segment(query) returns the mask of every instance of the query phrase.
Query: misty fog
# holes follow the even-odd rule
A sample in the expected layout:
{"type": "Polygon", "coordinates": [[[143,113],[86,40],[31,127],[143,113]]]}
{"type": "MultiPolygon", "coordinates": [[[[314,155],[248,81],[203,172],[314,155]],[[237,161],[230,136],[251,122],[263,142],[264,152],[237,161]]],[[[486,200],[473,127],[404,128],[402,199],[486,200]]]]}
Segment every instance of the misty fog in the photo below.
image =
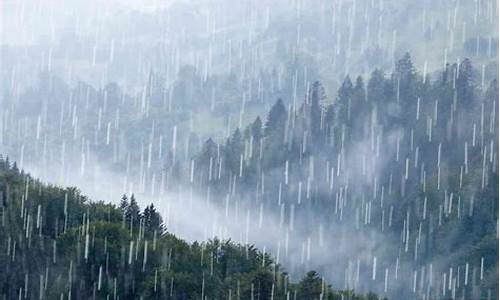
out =
{"type": "MultiPolygon", "coordinates": [[[[481,198],[490,182],[498,181],[498,99],[489,95],[490,82],[498,78],[498,1],[414,0],[268,1],[188,0],[66,1],[8,0],[0,2],[0,153],[43,182],[65,186],[75,186],[92,199],[119,204],[122,195],[135,195],[141,207],[154,203],[168,231],[187,241],[203,241],[216,237],[244,244],[254,244],[284,267],[296,281],[309,270],[316,270],[336,288],[375,292],[390,299],[433,299],[431,295],[459,299],[460,275],[468,261],[443,257],[439,253],[420,259],[420,243],[426,235],[445,242],[446,238],[433,234],[449,215],[473,216],[474,199],[481,198]],[[431,87],[450,78],[454,88],[465,58],[472,60],[476,102],[462,106],[458,96],[431,87]],[[251,127],[259,116],[263,135],[278,98],[283,100],[282,132],[257,141],[251,127]],[[422,92],[418,97],[405,93],[400,60],[410,54],[414,77],[422,92]],[[328,137],[317,140],[312,123],[315,98],[319,100],[318,129],[328,137]],[[354,90],[349,97],[362,100],[341,106],[344,89],[354,90]],[[381,80],[393,83],[377,90],[374,70],[380,70],[381,80]],[[236,158],[226,153],[237,143],[241,148],[236,158]],[[270,152],[288,151],[298,154],[276,158],[270,152]],[[376,102],[390,93],[392,103],[376,102]],[[327,127],[330,105],[333,129],[327,127]],[[454,275],[448,270],[459,267],[454,275]]],[[[486,284],[478,283],[470,293],[492,293],[486,284]]],[[[474,260],[474,275],[483,278],[483,255],[480,263],[474,260]]],[[[498,279],[498,261],[486,261],[492,268],[498,279]]],[[[450,241],[445,248],[458,247],[450,241]]]]}

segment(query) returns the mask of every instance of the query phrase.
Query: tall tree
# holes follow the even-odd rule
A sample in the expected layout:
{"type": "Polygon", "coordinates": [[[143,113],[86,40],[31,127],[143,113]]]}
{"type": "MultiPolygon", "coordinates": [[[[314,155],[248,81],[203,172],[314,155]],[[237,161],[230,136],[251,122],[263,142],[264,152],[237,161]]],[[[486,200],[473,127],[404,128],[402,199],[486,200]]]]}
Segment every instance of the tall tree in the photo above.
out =
{"type": "Polygon", "coordinates": [[[225,156],[226,164],[229,168],[232,173],[235,174],[239,173],[239,170],[241,161],[241,157],[244,148],[243,143],[242,135],[238,127],[231,137],[227,139],[225,150],[225,156]]]}
{"type": "Polygon", "coordinates": [[[353,92],[353,86],[350,77],[346,76],[341,86],[338,91],[336,102],[336,119],[338,125],[342,124],[346,124],[349,120],[350,112],[351,99],[353,92]]]}
{"type": "Polygon", "coordinates": [[[134,224],[136,224],[139,219],[140,215],[140,210],[137,202],[133,193],[130,198],[130,202],[126,210],[125,215],[127,222],[134,224]]]}
{"type": "Polygon", "coordinates": [[[367,91],[367,96],[368,102],[373,103],[381,103],[384,99],[384,91],[385,81],[384,74],[381,70],[377,69],[375,69],[371,74],[369,82],[368,80],[367,91]]]}
{"type": "Polygon", "coordinates": [[[416,74],[410,54],[408,52],[403,55],[403,57],[396,62],[395,71],[394,76],[401,82],[399,83],[407,84],[411,82],[414,78],[416,74]]]}
{"type": "Polygon", "coordinates": [[[264,132],[266,137],[281,138],[277,142],[283,141],[283,136],[279,136],[284,133],[286,120],[287,116],[286,109],[281,99],[278,99],[276,103],[272,107],[268,115],[267,122],[266,120],[265,128],[264,132]]]}
{"type": "Polygon", "coordinates": [[[460,106],[464,108],[468,108],[472,107],[472,103],[474,100],[474,79],[473,68],[470,60],[466,58],[460,64],[458,70],[458,75],[456,81],[457,99],[460,106]]]}
{"type": "Polygon", "coordinates": [[[257,117],[251,126],[251,133],[255,141],[256,140],[260,140],[260,139],[262,136],[262,122],[260,118],[261,117],[257,117]]]}
{"type": "Polygon", "coordinates": [[[272,167],[280,164],[284,159],[284,151],[283,147],[284,143],[285,130],[287,115],[286,109],[281,99],[278,100],[271,109],[268,116],[264,131],[265,139],[265,163],[266,167],[272,167]]]}
{"type": "Polygon", "coordinates": [[[322,144],[321,125],[322,120],[320,102],[325,99],[325,94],[324,89],[319,81],[313,82],[313,84],[309,93],[310,110],[309,125],[311,132],[312,141],[313,145],[322,144]]]}
{"type": "Polygon", "coordinates": [[[151,236],[156,232],[161,235],[164,231],[162,219],[160,215],[157,211],[153,204],[151,204],[145,208],[142,215],[144,221],[145,231],[151,235],[151,236]]]}
{"type": "Polygon", "coordinates": [[[318,273],[314,271],[309,271],[303,279],[299,282],[297,299],[302,300],[306,300],[319,299],[323,291],[322,288],[322,279],[320,278],[318,273]]]}
{"type": "Polygon", "coordinates": [[[365,125],[368,120],[366,117],[369,111],[368,104],[366,100],[366,94],[364,86],[363,78],[360,76],[358,76],[354,87],[352,97],[350,111],[349,121],[349,125],[352,129],[352,133],[356,139],[362,139],[362,136],[365,125]]]}
{"type": "Polygon", "coordinates": [[[120,208],[125,215],[125,213],[127,208],[129,204],[128,202],[128,198],[125,193],[124,195],[123,193],[123,195],[120,202],[120,208]]]}
{"type": "Polygon", "coordinates": [[[253,123],[251,125],[252,145],[252,157],[254,160],[260,158],[260,151],[261,143],[263,135],[262,121],[261,121],[260,117],[257,117],[253,123]]]}
{"type": "Polygon", "coordinates": [[[401,59],[396,62],[395,70],[393,74],[393,84],[395,88],[396,92],[396,102],[400,103],[403,105],[414,104],[416,101],[416,72],[412,62],[411,57],[409,53],[405,53],[401,59]]]}

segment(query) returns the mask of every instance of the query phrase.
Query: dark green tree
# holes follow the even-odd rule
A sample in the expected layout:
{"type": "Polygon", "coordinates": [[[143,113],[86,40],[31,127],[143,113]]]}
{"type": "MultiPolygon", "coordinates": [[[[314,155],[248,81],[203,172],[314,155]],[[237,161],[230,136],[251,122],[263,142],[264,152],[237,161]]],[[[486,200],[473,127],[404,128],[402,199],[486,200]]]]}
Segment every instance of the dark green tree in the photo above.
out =
{"type": "Polygon", "coordinates": [[[267,121],[264,129],[265,143],[264,147],[265,151],[264,162],[266,167],[269,168],[280,164],[284,159],[284,149],[283,149],[285,133],[285,129],[287,117],[287,113],[284,105],[281,99],[277,99],[279,100],[274,104],[269,113],[267,121]]]}
{"type": "Polygon", "coordinates": [[[162,219],[160,215],[157,211],[153,204],[151,204],[145,208],[142,214],[142,215],[144,222],[145,231],[151,236],[156,232],[161,235],[164,231],[162,219]]]}
{"type": "Polygon", "coordinates": [[[472,64],[470,60],[466,58],[460,64],[458,70],[458,75],[456,81],[457,99],[460,106],[464,108],[471,108],[474,100],[474,74],[472,64]]]}
{"type": "Polygon", "coordinates": [[[126,194],[123,194],[123,195],[120,202],[120,208],[123,212],[125,215],[126,210],[129,205],[128,200],[128,196],[127,198],[126,194]]]}
{"type": "Polygon", "coordinates": [[[321,123],[322,115],[320,103],[322,101],[326,98],[323,86],[321,84],[319,81],[315,81],[312,85],[309,96],[310,110],[309,126],[311,131],[312,143],[315,145],[322,145],[322,138],[321,131],[322,125],[321,123]]]}
{"type": "Polygon", "coordinates": [[[138,221],[140,217],[140,210],[137,202],[134,195],[133,193],[130,198],[130,202],[126,209],[125,216],[127,223],[138,224],[137,220],[138,221]]]}
{"type": "Polygon", "coordinates": [[[350,77],[346,76],[340,88],[339,88],[335,105],[336,107],[336,116],[335,118],[337,125],[346,124],[350,119],[351,98],[353,93],[353,86],[350,77]]]}
{"type": "Polygon", "coordinates": [[[313,271],[309,271],[301,281],[299,282],[298,287],[297,299],[302,300],[313,300],[320,299],[320,295],[321,295],[323,291],[323,287],[322,280],[317,272],[313,271]]]}
{"type": "Polygon", "coordinates": [[[233,133],[231,137],[227,139],[225,149],[225,156],[226,166],[228,167],[232,174],[239,174],[240,165],[241,159],[241,155],[243,154],[244,146],[243,142],[242,135],[239,129],[236,129],[233,133]]]}
{"type": "Polygon", "coordinates": [[[371,74],[369,82],[368,80],[367,91],[367,98],[368,102],[373,103],[381,103],[385,99],[384,95],[385,81],[384,74],[381,70],[377,69],[375,69],[371,74]]]}

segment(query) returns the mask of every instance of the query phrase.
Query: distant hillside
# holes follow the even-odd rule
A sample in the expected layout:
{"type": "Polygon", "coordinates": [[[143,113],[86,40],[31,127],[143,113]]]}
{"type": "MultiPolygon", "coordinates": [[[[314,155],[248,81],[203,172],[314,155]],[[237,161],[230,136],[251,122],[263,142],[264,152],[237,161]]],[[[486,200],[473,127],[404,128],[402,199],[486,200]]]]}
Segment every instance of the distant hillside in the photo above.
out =
{"type": "Polygon", "coordinates": [[[198,153],[186,160],[179,159],[165,167],[171,188],[193,189],[197,195],[205,195],[229,212],[229,220],[235,216],[249,214],[255,239],[266,245],[272,245],[271,251],[285,254],[281,262],[289,268],[292,275],[304,273],[311,268],[318,270],[331,282],[400,299],[445,299],[459,297],[487,300],[498,292],[498,80],[483,83],[480,71],[467,59],[451,64],[433,77],[418,71],[408,52],[396,62],[392,73],[387,75],[376,69],[369,78],[346,76],[332,103],[327,101],[325,90],[320,82],[311,83],[303,101],[288,106],[280,98],[270,109],[265,119],[257,118],[248,126],[235,129],[226,140],[218,143],[216,139],[208,139],[198,153]],[[266,231],[277,230],[278,240],[266,240],[266,231]]]}

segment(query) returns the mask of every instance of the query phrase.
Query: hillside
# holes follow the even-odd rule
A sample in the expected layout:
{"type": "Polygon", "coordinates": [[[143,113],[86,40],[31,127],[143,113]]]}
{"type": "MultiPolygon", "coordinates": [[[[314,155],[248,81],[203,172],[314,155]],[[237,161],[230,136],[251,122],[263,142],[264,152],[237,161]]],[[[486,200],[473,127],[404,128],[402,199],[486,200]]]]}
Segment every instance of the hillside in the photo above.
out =
{"type": "Polygon", "coordinates": [[[280,99],[271,108],[265,119],[257,118],[248,126],[235,129],[226,140],[208,139],[199,152],[188,159],[171,161],[164,168],[171,191],[190,190],[201,198],[197,205],[206,201],[226,212],[223,222],[214,217],[221,231],[233,227],[232,236],[249,236],[270,249],[293,274],[302,274],[310,268],[318,270],[336,284],[359,290],[372,290],[392,298],[446,298],[461,297],[477,299],[493,297],[498,291],[498,81],[483,82],[479,72],[468,58],[449,65],[434,76],[424,74],[414,67],[410,54],[405,54],[397,61],[390,75],[375,69],[369,78],[360,76],[355,79],[346,76],[332,103],[326,100],[327,96],[320,82],[311,83],[303,101],[291,106],[280,99]],[[248,221],[236,223],[239,216],[246,216],[248,221]],[[268,232],[274,232],[279,239],[270,238],[268,232]]]}
{"type": "MultiPolygon", "coordinates": [[[[3,140],[21,149],[21,156],[40,157],[46,172],[53,176],[85,183],[88,178],[104,192],[97,197],[118,203],[118,199],[108,198],[106,192],[123,189],[133,191],[154,204],[165,220],[164,224],[170,232],[192,241],[217,237],[237,241],[236,248],[253,243],[289,270],[288,281],[297,282],[311,269],[316,270],[335,287],[362,292],[375,291],[378,295],[395,299],[467,297],[480,299],[492,297],[498,290],[498,89],[497,79],[487,82],[469,59],[450,64],[435,74],[426,74],[416,68],[408,53],[395,62],[394,71],[388,74],[376,69],[367,77],[346,77],[335,95],[328,95],[320,82],[309,83],[303,101],[277,100],[266,115],[231,131],[228,125],[228,138],[213,137],[202,143],[194,134],[185,135],[162,125],[175,121],[171,115],[163,116],[153,105],[143,121],[140,99],[130,99],[115,90],[100,90],[96,99],[90,87],[79,86],[69,93],[71,101],[61,108],[62,119],[48,121],[50,135],[43,137],[19,120],[17,130],[8,129],[3,140]],[[114,164],[117,176],[100,171],[99,159],[114,164]],[[78,122],[77,107],[91,115],[78,122]],[[78,131],[94,137],[76,139],[78,131]],[[60,148],[47,147],[50,142],[63,144],[60,148]],[[97,151],[98,157],[91,156],[90,147],[97,151]],[[81,160],[69,160],[75,152],[81,160]],[[64,117],[70,113],[73,106],[73,118],[64,117]],[[171,134],[172,141],[166,142],[165,137],[171,134]],[[27,142],[18,142],[23,135],[27,142]]],[[[120,264],[127,266],[129,251],[139,245],[132,257],[140,263],[141,240],[135,235],[134,230],[146,234],[136,213],[121,228],[131,237],[120,247],[120,264]]],[[[94,218],[103,214],[121,223],[121,212],[102,203],[88,205],[101,212],[89,213],[94,218]]],[[[57,81],[47,81],[46,108],[57,105],[49,100],[58,90],[57,81]]],[[[293,290],[293,285],[283,285],[279,276],[274,275],[276,296],[293,290]]],[[[48,227],[63,226],[66,217],[62,215],[47,217],[48,227]]],[[[74,225],[89,227],[81,208],[74,225]]],[[[197,283],[196,291],[202,291],[204,275],[201,270],[193,281],[197,283]]],[[[99,268],[97,263],[87,272],[94,281],[99,268]]],[[[18,209],[19,222],[25,225],[27,216],[18,209]]],[[[19,112],[28,107],[11,104],[19,112]]],[[[22,206],[22,191],[17,197],[22,206]]],[[[39,213],[34,205],[32,214],[39,213]]]]}
{"type": "Polygon", "coordinates": [[[0,295],[0,299],[68,299],[325,300],[388,299],[401,300],[499,300],[499,113],[499,0],[0,0],[0,295]]]}
{"type": "Polygon", "coordinates": [[[5,299],[264,299],[349,299],[355,300],[378,299],[374,294],[357,295],[350,291],[336,291],[314,271],[309,272],[298,284],[291,282],[286,272],[267,254],[260,251],[251,245],[241,245],[228,241],[212,240],[200,243],[188,243],[170,234],[153,204],[140,211],[134,196],[122,198],[120,207],[102,202],[93,202],[74,188],[64,188],[44,184],[18,169],[16,163],[11,165],[7,159],[0,158],[0,190],[1,216],[0,245],[0,298],[5,299]]]}

